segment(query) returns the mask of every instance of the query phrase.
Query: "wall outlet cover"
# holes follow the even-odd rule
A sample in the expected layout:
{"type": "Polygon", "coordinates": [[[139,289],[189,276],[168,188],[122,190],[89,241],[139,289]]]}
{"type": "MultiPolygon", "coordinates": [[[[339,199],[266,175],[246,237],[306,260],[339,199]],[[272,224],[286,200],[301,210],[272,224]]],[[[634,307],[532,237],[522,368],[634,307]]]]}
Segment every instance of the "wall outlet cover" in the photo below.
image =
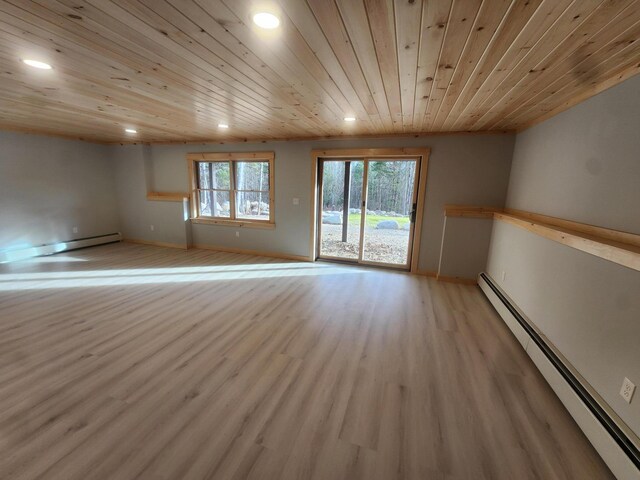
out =
{"type": "Polygon", "coordinates": [[[154,225],[150,225],[150,230],[153,231],[154,231],[155,228],[154,225]]]}
{"type": "Polygon", "coordinates": [[[73,228],[72,230],[74,234],[77,233],[78,233],[78,227],[73,227],[73,228]]]}
{"type": "Polygon", "coordinates": [[[293,198],[293,205],[299,205],[299,198],[293,198]]]}
{"type": "Polygon", "coordinates": [[[627,378],[624,378],[623,384],[621,390],[620,389],[620,394],[627,403],[631,403],[635,389],[635,385],[627,378]]]}
{"type": "Polygon", "coordinates": [[[238,231],[235,232],[236,237],[239,237],[240,236],[240,232],[238,231]]]}

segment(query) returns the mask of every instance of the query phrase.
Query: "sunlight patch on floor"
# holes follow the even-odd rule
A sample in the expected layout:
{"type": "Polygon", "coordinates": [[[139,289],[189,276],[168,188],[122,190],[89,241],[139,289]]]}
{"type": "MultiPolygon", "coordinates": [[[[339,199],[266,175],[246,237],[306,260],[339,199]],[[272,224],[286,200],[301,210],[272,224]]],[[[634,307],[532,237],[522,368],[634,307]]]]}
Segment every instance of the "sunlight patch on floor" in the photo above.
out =
{"type": "Polygon", "coordinates": [[[88,271],[74,271],[0,274],[0,291],[32,290],[37,289],[77,288],[130,285],[185,283],[248,279],[337,275],[359,275],[369,273],[371,270],[333,265],[311,265],[307,263],[282,263],[280,264],[259,264],[193,267],[92,270],[88,271]]]}

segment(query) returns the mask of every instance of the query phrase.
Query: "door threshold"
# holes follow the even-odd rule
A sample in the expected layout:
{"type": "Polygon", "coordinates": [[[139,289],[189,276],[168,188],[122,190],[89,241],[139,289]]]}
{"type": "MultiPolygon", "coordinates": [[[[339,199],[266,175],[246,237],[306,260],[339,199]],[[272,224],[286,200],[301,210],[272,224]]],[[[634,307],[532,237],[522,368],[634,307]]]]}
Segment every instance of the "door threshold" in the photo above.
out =
{"type": "Polygon", "coordinates": [[[354,262],[354,261],[334,259],[330,259],[319,257],[314,261],[327,263],[338,264],[346,266],[359,267],[363,267],[377,269],[388,270],[405,273],[410,273],[410,267],[401,266],[383,265],[363,263],[354,262]]]}

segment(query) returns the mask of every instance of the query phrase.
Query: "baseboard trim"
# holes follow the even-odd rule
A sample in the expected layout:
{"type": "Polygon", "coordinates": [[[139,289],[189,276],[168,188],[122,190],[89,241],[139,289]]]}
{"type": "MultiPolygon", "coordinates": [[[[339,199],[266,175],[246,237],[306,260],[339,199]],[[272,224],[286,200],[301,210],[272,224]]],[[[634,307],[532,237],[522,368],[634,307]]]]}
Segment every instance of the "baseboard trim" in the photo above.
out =
{"type": "Polygon", "coordinates": [[[122,241],[128,243],[147,245],[162,247],[182,249],[185,250],[189,247],[185,244],[180,244],[165,242],[147,240],[130,238],[126,238],[122,241]]]}
{"type": "Polygon", "coordinates": [[[579,375],[575,370],[517,308],[509,298],[486,273],[481,273],[478,279],[478,283],[483,292],[518,340],[558,397],[613,473],[620,480],[638,480],[640,476],[640,455],[637,444],[630,437],[634,435],[609,408],[601,404],[602,400],[598,401],[599,396],[579,375]]]}
{"type": "Polygon", "coordinates": [[[310,262],[309,256],[302,256],[273,252],[252,250],[218,246],[205,244],[194,244],[192,248],[209,250],[218,251],[226,253],[231,253],[266,257],[284,259],[305,262],[310,262]]]}
{"type": "Polygon", "coordinates": [[[102,235],[82,238],[25,248],[5,251],[0,252],[0,263],[6,263],[40,256],[44,256],[105,244],[118,242],[122,240],[122,235],[119,233],[111,233],[113,234],[102,235]]]}
{"type": "Polygon", "coordinates": [[[476,279],[463,277],[439,275],[436,271],[419,270],[413,273],[417,275],[429,277],[434,278],[439,281],[450,283],[454,283],[468,285],[477,285],[478,281],[476,279]]]}
{"type": "Polygon", "coordinates": [[[423,270],[418,270],[413,273],[420,276],[432,277],[430,278],[436,278],[437,276],[437,272],[433,271],[423,270]]]}
{"type": "Polygon", "coordinates": [[[437,275],[436,278],[439,281],[451,283],[455,283],[467,285],[475,285],[479,282],[475,279],[465,278],[464,277],[450,276],[437,275]]]}

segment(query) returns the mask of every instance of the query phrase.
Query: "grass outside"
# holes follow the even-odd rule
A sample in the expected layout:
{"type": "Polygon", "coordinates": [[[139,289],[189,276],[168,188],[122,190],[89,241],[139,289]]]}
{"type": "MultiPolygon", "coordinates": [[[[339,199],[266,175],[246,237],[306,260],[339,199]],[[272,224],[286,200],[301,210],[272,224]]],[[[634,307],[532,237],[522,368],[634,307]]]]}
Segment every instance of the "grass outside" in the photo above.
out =
{"type": "MultiPolygon", "coordinates": [[[[397,217],[377,215],[366,215],[366,226],[368,227],[375,228],[377,224],[381,221],[389,220],[396,221],[400,228],[409,223],[409,217],[397,217]]],[[[349,225],[359,225],[361,221],[361,214],[349,214],[349,225]]]]}

